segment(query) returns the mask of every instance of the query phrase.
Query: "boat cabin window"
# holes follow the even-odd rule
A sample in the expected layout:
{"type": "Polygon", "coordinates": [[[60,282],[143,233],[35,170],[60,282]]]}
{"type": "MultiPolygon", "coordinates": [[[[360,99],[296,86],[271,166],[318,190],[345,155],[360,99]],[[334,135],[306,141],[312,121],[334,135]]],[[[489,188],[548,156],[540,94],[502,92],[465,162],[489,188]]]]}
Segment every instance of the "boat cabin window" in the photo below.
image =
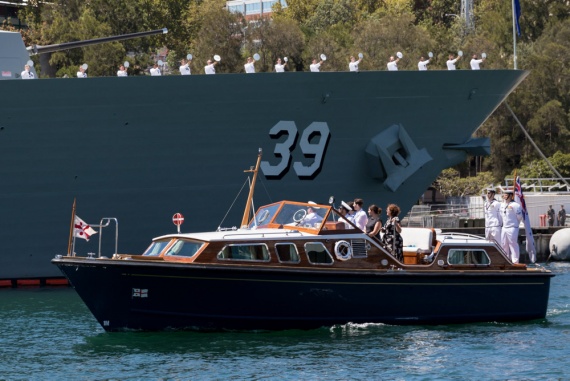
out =
{"type": "Polygon", "coordinates": [[[280,262],[289,263],[300,263],[300,258],[295,245],[291,243],[281,243],[279,244],[275,244],[275,250],[277,254],[278,258],[280,262]]]}
{"type": "Polygon", "coordinates": [[[256,226],[261,226],[269,224],[273,219],[277,210],[279,209],[280,204],[274,204],[272,205],[265,206],[259,209],[256,214],[254,219],[250,223],[249,228],[252,228],[256,226]]]}
{"type": "Polygon", "coordinates": [[[145,256],[159,256],[160,254],[163,250],[171,241],[171,239],[162,239],[152,242],[151,244],[142,255],[145,256]]]}
{"type": "Polygon", "coordinates": [[[234,260],[257,261],[269,261],[270,257],[268,249],[265,244],[234,244],[232,245],[227,245],[218,253],[217,258],[223,260],[234,260]]]}
{"type": "Polygon", "coordinates": [[[191,257],[195,255],[204,243],[195,241],[185,240],[180,239],[173,244],[167,251],[164,256],[178,256],[191,257]]]}
{"type": "Polygon", "coordinates": [[[488,255],[485,250],[479,249],[450,249],[448,253],[448,263],[451,265],[490,265],[490,259],[488,255]]]}
{"type": "Polygon", "coordinates": [[[333,259],[331,255],[323,244],[318,242],[305,243],[305,250],[307,254],[308,259],[311,264],[326,264],[328,265],[333,264],[333,259]]]}

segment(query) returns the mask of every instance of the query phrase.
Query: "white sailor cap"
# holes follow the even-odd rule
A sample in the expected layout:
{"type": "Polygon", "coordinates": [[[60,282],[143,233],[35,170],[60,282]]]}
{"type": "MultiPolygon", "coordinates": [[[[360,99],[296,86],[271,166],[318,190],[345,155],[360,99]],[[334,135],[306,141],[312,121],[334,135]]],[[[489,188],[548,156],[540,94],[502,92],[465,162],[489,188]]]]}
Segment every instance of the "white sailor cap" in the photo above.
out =
{"type": "Polygon", "coordinates": [[[507,188],[509,189],[504,189],[503,192],[505,194],[514,194],[514,190],[511,188],[507,188]]]}
{"type": "Polygon", "coordinates": [[[308,201],[308,204],[310,204],[312,209],[319,210],[317,209],[321,209],[315,205],[317,205],[317,203],[313,201],[308,201]]]}
{"type": "Polygon", "coordinates": [[[352,211],[352,209],[348,204],[343,201],[341,202],[341,206],[347,210],[348,211],[352,211]]]}
{"type": "Polygon", "coordinates": [[[486,193],[487,193],[491,192],[496,193],[496,189],[491,187],[485,189],[486,193]]]}

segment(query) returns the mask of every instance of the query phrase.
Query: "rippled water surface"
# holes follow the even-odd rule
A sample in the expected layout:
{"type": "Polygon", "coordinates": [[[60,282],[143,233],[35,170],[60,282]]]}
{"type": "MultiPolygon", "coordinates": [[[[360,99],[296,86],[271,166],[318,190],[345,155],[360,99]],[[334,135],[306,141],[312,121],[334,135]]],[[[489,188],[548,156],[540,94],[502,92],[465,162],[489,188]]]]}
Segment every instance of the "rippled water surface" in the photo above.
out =
{"type": "MultiPolygon", "coordinates": [[[[351,325],[307,331],[219,333],[177,332],[147,333],[141,332],[105,333],[71,288],[20,289],[0,289],[0,380],[224,380],[228,379],[267,380],[564,380],[570,377],[570,263],[553,263],[547,267],[557,274],[552,283],[548,314],[545,320],[513,324],[495,323],[436,326],[392,326],[377,324],[351,325]]],[[[382,303],[382,296],[378,294],[378,303],[382,303]]]]}

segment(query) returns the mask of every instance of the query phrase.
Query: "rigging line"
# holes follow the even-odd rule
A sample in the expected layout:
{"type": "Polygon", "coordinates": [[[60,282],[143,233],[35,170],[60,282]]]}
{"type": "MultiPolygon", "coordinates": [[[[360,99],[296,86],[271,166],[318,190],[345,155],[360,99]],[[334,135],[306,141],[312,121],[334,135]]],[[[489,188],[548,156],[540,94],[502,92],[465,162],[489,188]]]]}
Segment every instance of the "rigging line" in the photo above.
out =
{"type": "Polygon", "coordinates": [[[261,178],[259,178],[259,181],[262,185],[265,191],[270,202],[268,203],[273,203],[273,201],[266,187],[264,182],[263,182],[261,178]]]}
{"type": "Polygon", "coordinates": [[[536,144],[524,127],[506,101],[504,103],[507,108],[510,112],[517,123],[527,138],[539,154],[542,157],[553,172],[556,175],[570,188],[570,185],[560,173],[558,172],[536,144]]]}
{"type": "Polygon", "coordinates": [[[218,231],[219,231],[221,226],[224,222],[229,213],[233,207],[244,188],[246,184],[248,184],[250,181],[249,175],[244,182],[244,183],[229,208],[221,221],[219,226],[218,227],[218,231]]]}

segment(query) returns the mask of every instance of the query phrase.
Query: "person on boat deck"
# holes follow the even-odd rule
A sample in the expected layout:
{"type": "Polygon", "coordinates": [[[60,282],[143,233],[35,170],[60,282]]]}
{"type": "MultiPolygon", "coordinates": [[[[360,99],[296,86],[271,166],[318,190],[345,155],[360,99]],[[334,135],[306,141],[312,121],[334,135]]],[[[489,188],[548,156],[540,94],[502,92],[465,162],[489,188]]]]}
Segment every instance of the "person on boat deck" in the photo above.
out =
{"type": "Polygon", "coordinates": [[[427,60],[422,56],[421,58],[420,56],[420,60],[418,63],[418,70],[421,71],[427,71],[427,65],[428,65],[430,61],[429,59],[427,60]]]}
{"type": "Polygon", "coordinates": [[[35,79],[34,73],[30,71],[30,66],[26,64],[24,68],[24,71],[21,72],[21,79],[35,79]]]}
{"type": "Polygon", "coordinates": [[[339,211],[342,217],[339,217],[338,222],[343,222],[345,226],[346,229],[350,229],[353,227],[352,226],[348,224],[348,220],[347,218],[348,214],[352,211],[352,209],[348,204],[343,201],[342,200],[340,208],[339,206],[339,211]]]}
{"type": "Polygon", "coordinates": [[[359,198],[355,198],[353,206],[354,212],[354,218],[353,220],[356,226],[360,228],[362,231],[366,231],[366,225],[368,221],[368,218],[365,211],[364,211],[362,207],[363,205],[363,200],[359,198]]]}
{"type": "Polygon", "coordinates": [[[254,68],[255,61],[256,60],[251,57],[249,57],[247,58],[247,62],[244,66],[246,74],[247,73],[255,73],[255,66],[254,68]]]}
{"type": "Polygon", "coordinates": [[[514,201],[514,194],[513,190],[506,190],[503,194],[503,202],[501,205],[501,210],[503,225],[501,235],[501,245],[506,254],[508,255],[513,263],[518,263],[520,255],[518,241],[519,225],[523,218],[521,206],[514,201]]]}
{"type": "Polygon", "coordinates": [[[355,224],[354,218],[356,213],[354,205],[354,201],[350,201],[346,204],[349,206],[349,210],[346,216],[347,220],[355,224]]]}
{"type": "Polygon", "coordinates": [[[358,72],[359,70],[359,64],[362,60],[362,58],[358,58],[360,59],[356,61],[354,56],[351,56],[350,59],[349,67],[349,71],[354,72],[358,72]]]}
{"type": "Polygon", "coordinates": [[[454,54],[449,54],[449,58],[447,62],[446,62],[448,70],[456,70],[456,66],[455,65],[458,60],[461,59],[461,55],[456,58],[454,58],[454,54]]]}
{"type": "Polygon", "coordinates": [[[120,77],[126,77],[128,76],[126,68],[125,69],[124,65],[120,65],[120,69],[117,72],[117,76],[120,77]]]}
{"type": "Polygon", "coordinates": [[[81,66],[80,65],[79,70],[77,73],[77,77],[80,78],[87,78],[87,75],[84,68],[81,66]]]}
{"type": "Polygon", "coordinates": [[[217,61],[211,62],[213,61],[209,60],[208,59],[207,64],[204,68],[205,74],[210,75],[216,74],[215,73],[215,66],[217,63],[217,61]]]}
{"type": "Polygon", "coordinates": [[[484,58],[478,59],[478,55],[477,54],[473,54],[472,59],[470,62],[471,69],[474,70],[480,70],[480,64],[485,60],[484,58]]]}
{"type": "Polygon", "coordinates": [[[322,64],[325,61],[321,60],[318,64],[316,59],[314,59],[313,58],[312,63],[310,66],[310,71],[313,72],[320,72],[320,68],[322,64]]]}
{"type": "Polygon", "coordinates": [[[304,225],[303,226],[307,224],[313,226],[317,223],[320,223],[323,219],[324,218],[319,215],[318,215],[312,207],[308,207],[307,209],[307,213],[303,219],[302,218],[301,225],[304,225]]]}
{"type": "Polygon", "coordinates": [[[275,65],[275,72],[279,73],[283,73],[286,65],[287,65],[287,62],[283,63],[282,62],[280,57],[279,59],[278,57],[277,62],[275,65]]]}
{"type": "Polygon", "coordinates": [[[550,227],[554,226],[554,220],[556,213],[552,207],[552,205],[549,205],[549,209],[547,210],[548,224],[550,227]]]}
{"type": "Polygon", "coordinates": [[[366,233],[368,236],[376,238],[380,241],[380,232],[382,228],[382,221],[380,215],[382,209],[377,206],[373,204],[368,207],[368,213],[369,217],[366,226],[366,233]]]}
{"type": "Polygon", "coordinates": [[[485,224],[485,238],[490,241],[493,240],[497,242],[497,243],[501,243],[501,232],[503,223],[502,216],[500,211],[501,207],[501,203],[495,199],[495,189],[489,188],[486,193],[486,200],[484,204],[485,224]]]}
{"type": "Polygon", "coordinates": [[[153,67],[153,68],[150,69],[150,72],[151,76],[161,76],[161,72],[159,68],[157,63],[155,63],[153,67]]]}
{"type": "Polygon", "coordinates": [[[559,212],[558,213],[558,226],[565,226],[566,214],[566,212],[564,208],[564,205],[561,205],[561,208],[559,212]]]}
{"type": "Polygon", "coordinates": [[[397,259],[401,262],[403,262],[403,240],[400,234],[402,230],[399,219],[400,208],[395,204],[389,204],[386,209],[387,217],[386,225],[380,230],[383,232],[382,241],[382,246],[392,254],[397,259]]]}
{"type": "Polygon", "coordinates": [[[389,61],[387,64],[387,67],[389,71],[398,71],[397,63],[399,60],[399,58],[396,58],[395,60],[394,56],[390,56],[389,61]]]}
{"type": "Polygon", "coordinates": [[[188,62],[184,59],[182,59],[181,62],[179,69],[181,75],[191,75],[191,70],[188,62]]]}

